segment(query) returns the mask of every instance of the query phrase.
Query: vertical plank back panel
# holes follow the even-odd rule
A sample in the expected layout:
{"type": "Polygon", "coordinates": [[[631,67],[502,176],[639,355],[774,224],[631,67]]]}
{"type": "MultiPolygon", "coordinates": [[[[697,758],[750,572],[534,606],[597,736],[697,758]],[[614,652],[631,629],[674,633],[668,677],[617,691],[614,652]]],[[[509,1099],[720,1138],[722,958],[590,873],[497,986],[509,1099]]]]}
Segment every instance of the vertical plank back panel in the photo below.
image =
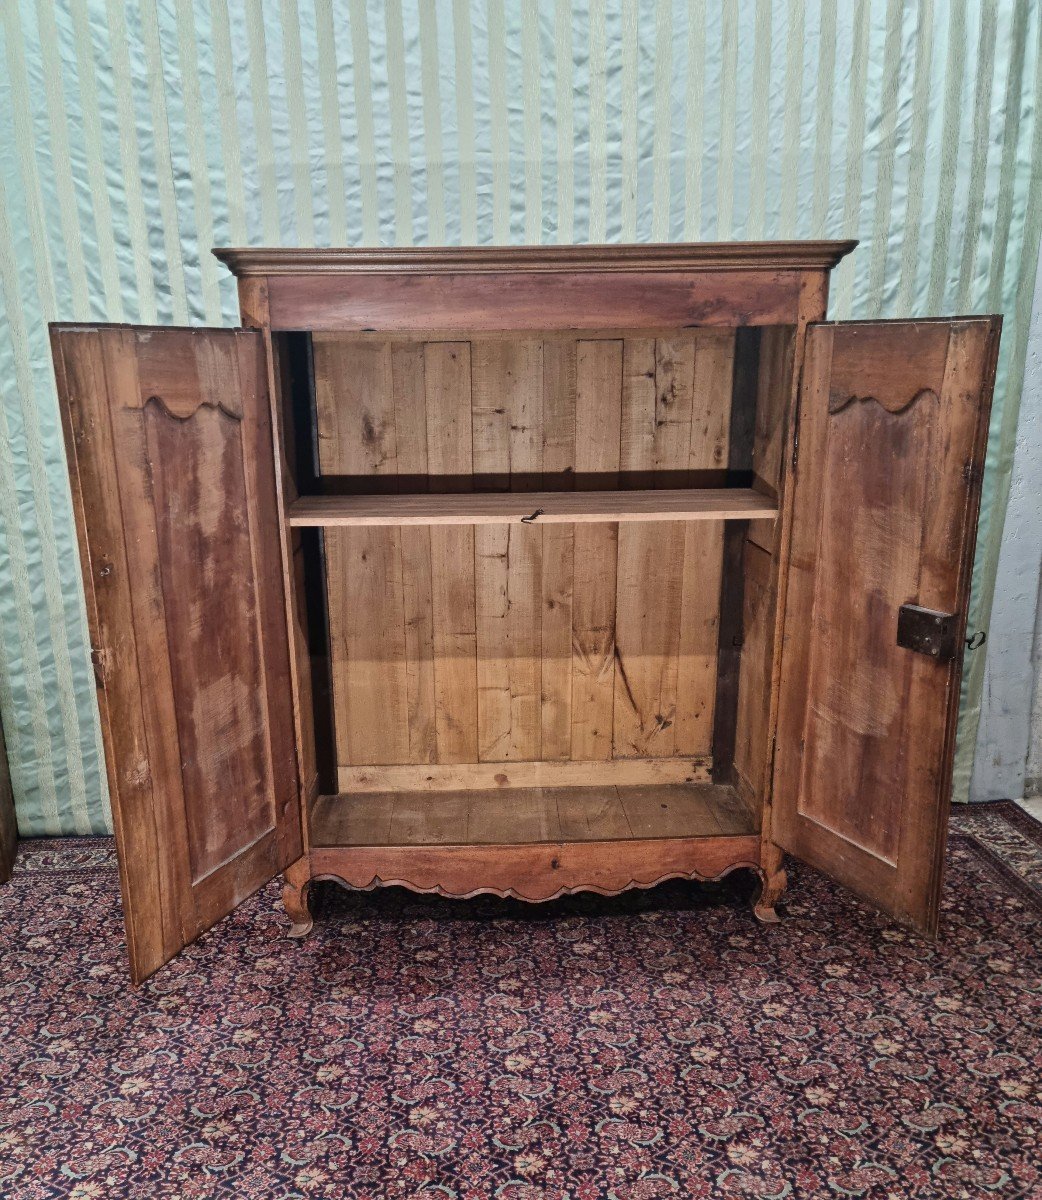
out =
{"type": "MultiPolygon", "coordinates": [[[[568,760],[571,755],[572,649],[574,530],[570,525],[556,524],[541,527],[541,671],[540,694],[541,755],[544,760],[568,760]]],[[[571,339],[547,339],[543,346],[542,486],[546,490],[572,490],[575,481],[577,356],[577,343],[571,339]]]]}
{"type": "MultiPolygon", "coordinates": [[[[585,762],[706,756],[712,747],[723,526],[714,522],[547,525],[433,526],[331,531],[327,536],[338,756],[343,771],[369,765],[585,762]]],[[[313,337],[321,467],[328,486],[358,492],[586,490],[722,485],[728,463],[735,330],[698,329],[665,335],[489,335],[463,340],[316,333],[313,337]]]]}
{"type": "MultiPolygon", "coordinates": [[[[571,758],[587,761],[612,758],[613,752],[616,580],[618,525],[594,525],[575,526],[573,537],[571,758]]],[[[576,423],[576,485],[591,490],[615,487],[619,483],[623,341],[581,341],[577,348],[576,423]]]]}
{"type": "MultiPolygon", "coordinates": [[[[400,529],[361,527],[327,531],[326,546],[335,723],[352,761],[368,763],[411,762],[408,724],[409,702],[400,529]]],[[[397,432],[391,346],[384,342],[365,342],[352,346],[334,336],[316,335],[313,348],[321,473],[345,477],[345,486],[356,491],[395,491],[398,486],[397,432]]]]}
{"type": "MultiPolygon", "coordinates": [[[[476,581],[478,724],[479,757],[481,761],[539,760],[541,751],[540,661],[542,586],[541,575],[542,530],[538,526],[481,525],[474,529],[476,581]]],[[[540,487],[542,470],[543,348],[541,339],[478,340],[471,350],[474,481],[476,490],[534,491],[540,487]]]]}
{"type": "MultiPolygon", "coordinates": [[[[441,764],[478,762],[477,665],[474,528],[466,526],[441,526],[430,529],[435,671],[436,759],[441,764]]],[[[429,343],[424,349],[428,460],[431,490],[470,490],[473,486],[471,349],[468,343],[429,343]]]]}
{"type": "MultiPolygon", "coordinates": [[[[716,522],[688,522],[684,530],[684,568],[680,606],[677,687],[678,704],[675,737],[675,752],[684,755],[708,754],[712,746],[717,674],[719,611],[724,529],[716,522]]],[[[701,481],[708,485],[722,484],[726,477],[730,440],[730,409],[734,368],[735,334],[733,330],[699,332],[695,340],[692,391],[692,423],[688,457],[691,482],[701,481]]]]}

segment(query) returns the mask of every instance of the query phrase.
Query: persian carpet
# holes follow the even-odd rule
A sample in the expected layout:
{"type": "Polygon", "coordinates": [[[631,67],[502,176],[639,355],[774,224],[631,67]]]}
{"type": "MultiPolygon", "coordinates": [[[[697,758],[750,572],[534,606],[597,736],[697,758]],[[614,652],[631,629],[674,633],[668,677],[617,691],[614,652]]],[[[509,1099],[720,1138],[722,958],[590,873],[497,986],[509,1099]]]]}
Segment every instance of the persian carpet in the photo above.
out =
{"type": "Polygon", "coordinates": [[[0,1191],[5,1200],[47,1198],[352,1198],[647,1200],[657,1197],[1042,1197],[1042,827],[1011,804],[962,809],[954,816],[941,938],[934,944],[903,930],[808,868],[795,869],[784,924],[761,928],[750,916],[742,876],[705,888],[676,883],[610,900],[589,896],[537,907],[492,900],[453,902],[394,891],[356,896],[325,884],[314,936],[301,944],[285,941],[276,885],[270,885],[137,991],[128,985],[113,848],[108,839],[37,841],[23,845],[13,882],[0,890],[0,1191]]]}

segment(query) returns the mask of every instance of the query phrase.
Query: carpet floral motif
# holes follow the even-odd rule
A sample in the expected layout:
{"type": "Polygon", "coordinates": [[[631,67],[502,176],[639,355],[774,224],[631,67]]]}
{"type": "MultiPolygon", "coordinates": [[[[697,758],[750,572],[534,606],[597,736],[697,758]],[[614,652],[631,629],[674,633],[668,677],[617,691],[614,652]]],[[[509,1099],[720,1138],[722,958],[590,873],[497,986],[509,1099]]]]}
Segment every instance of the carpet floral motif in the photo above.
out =
{"type": "Polygon", "coordinates": [[[114,853],[107,839],[27,843],[10,886],[0,888],[0,1194],[5,1200],[235,1197],[241,1200],[414,1197],[429,1200],[653,1200],[660,1197],[1042,1198],[1042,827],[997,805],[954,815],[941,938],[934,944],[901,929],[813,871],[795,868],[785,923],[761,928],[750,917],[743,877],[705,888],[676,883],[610,900],[584,895],[538,908],[489,899],[460,903],[399,892],[352,896],[328,884],[321,893],[315,936],[301,944],[286,942],[276,886],[270,885],[139,990],[127,983],[114,853]]]}

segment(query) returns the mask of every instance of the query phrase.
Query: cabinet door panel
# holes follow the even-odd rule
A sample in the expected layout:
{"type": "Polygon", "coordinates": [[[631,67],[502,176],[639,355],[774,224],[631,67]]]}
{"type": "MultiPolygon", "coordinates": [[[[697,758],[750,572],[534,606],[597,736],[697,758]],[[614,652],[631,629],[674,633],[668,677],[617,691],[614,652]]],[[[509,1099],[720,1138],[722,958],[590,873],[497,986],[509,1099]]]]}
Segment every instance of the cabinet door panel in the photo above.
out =
{"type": "Polygon", "coordinates": [[[269,404],[261,336],[254,331],[53,327],[52,340],[76,508],[132,970],[135,981],[146,977],[300,854],[301,830],[269,404]]]}
{"type": "Polygon", "coordinates": [[[965,620],[999,325],[998,318],[970,318],[948,321],[886,321],[813,326],[809,328],[801,398],[781,668],[772,825],[774,841],[900,919],[930,934],[936,931],[949,801],[965,620]],[[898,612],[907,604],[952,615],[951,652],[932,655],[898,645],[898,612]]]}

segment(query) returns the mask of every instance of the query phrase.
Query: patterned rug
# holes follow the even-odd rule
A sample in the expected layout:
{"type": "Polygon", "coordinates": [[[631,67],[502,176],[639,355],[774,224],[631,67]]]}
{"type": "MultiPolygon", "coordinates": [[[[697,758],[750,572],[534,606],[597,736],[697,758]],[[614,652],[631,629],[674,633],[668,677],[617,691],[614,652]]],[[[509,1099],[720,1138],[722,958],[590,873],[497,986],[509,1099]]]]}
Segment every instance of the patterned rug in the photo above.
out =
{"type": "Polygon", "coordinates": [[[954,817],[941,939],[934,945],[903,931],[809,869],[795,869],[785,924],[757,927],[745,904],[746,879],[704,888],[673,884],[611,900],[583,896],[542,908],[491,900],[460,903],[393,892],[355,897],[326,884],[315,936],[300,945],[285,941],[276,888],[271,885],[137,992],[127,982],[114,856],[107,839],[26,843],[12,884],[0,889],[0,1195],[6,1200],[45,1198],[354,1198],[646,1200],[657,1197],[1042,1197],[1042,828],[1013,805],[1001,803],[961,810],[954,817]]]}

